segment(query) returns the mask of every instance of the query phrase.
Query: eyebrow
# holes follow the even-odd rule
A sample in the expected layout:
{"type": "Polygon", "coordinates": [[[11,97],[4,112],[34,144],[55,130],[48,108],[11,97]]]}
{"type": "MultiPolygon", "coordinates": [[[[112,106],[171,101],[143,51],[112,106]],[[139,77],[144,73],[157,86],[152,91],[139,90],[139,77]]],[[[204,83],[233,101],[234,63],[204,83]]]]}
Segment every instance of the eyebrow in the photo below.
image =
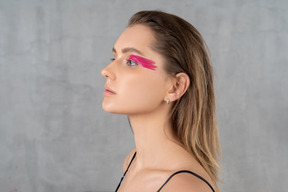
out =
{"type": "MultiPolygon", "coordinates": [[[[137,53],[141,55],[143,55],[143,53],[139,50],[135,48],[131,47],[126,47],[128,48],[123,48],[122,51],[122,53],[133,52],[137,53]]],[[[113,47],[112,51],[113,53],[117,53],[116,49],[113,47]]]]}

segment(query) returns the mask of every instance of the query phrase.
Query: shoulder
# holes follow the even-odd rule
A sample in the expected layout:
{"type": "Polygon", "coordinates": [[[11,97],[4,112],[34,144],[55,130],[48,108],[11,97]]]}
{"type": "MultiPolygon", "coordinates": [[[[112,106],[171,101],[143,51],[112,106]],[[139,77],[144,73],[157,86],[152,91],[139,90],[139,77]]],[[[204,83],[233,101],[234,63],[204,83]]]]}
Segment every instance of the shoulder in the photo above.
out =
{"type": "MultiPolygon", "coordinates": [[[[184,172],[180,172],[182,173],[175,174],[163,188],[164,189],[160,191],[167,192],[176,192],[174,191],[181,192],[212,192],[212,190],[207,183],[206,183],[201,179],[190,173],[184,172]]],[[[212,183],[209,182],[209,184],[213,187],[212,183]]]]}
{"type": "Polygon", "coordinates": [[[128,167],[128,166],[132,159],[134,154],[135,154],[136,150],[134,147],[128,154],[125,159],[123,163],[123,174],[125,172],[128,167]]]}

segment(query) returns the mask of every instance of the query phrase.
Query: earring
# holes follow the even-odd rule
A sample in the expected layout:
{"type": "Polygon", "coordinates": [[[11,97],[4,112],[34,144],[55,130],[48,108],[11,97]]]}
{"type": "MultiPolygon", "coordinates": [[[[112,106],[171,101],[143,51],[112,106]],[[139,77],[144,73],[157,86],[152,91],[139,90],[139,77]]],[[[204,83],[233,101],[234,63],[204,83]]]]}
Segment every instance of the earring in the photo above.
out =
{"type": "Polygon", "coordinates": [[[167,105],[168,104],[170,103],[170,99],[168,97],[166,100],[167,105]]]}

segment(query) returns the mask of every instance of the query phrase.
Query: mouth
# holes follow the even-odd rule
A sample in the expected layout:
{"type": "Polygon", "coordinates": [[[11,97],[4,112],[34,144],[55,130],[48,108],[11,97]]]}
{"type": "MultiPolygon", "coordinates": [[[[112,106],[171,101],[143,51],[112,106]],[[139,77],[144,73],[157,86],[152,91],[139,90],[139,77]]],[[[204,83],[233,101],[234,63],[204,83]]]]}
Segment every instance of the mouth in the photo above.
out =
{"type": "Polygon", "coordinates": [[[104,86],[105,90],[103,93],[103,96],[109,96],[117,94],[108,86],[106,85],[104,86]]]}

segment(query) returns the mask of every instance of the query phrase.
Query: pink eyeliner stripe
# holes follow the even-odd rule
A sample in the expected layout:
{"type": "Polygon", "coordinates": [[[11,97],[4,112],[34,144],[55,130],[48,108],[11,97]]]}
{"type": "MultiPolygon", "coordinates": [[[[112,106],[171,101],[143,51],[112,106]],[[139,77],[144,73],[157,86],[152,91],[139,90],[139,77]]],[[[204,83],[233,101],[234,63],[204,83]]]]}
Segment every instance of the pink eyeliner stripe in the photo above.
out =
{"type": "Polygon", "coordinates": [[[157,66],[153,65],[156,63],[152,60],[151,60],[138,56],[134,55],[130,55],[129,59],[139,64],[140,64],[144,67],[152,70],[156,70],[157,66]]]}

